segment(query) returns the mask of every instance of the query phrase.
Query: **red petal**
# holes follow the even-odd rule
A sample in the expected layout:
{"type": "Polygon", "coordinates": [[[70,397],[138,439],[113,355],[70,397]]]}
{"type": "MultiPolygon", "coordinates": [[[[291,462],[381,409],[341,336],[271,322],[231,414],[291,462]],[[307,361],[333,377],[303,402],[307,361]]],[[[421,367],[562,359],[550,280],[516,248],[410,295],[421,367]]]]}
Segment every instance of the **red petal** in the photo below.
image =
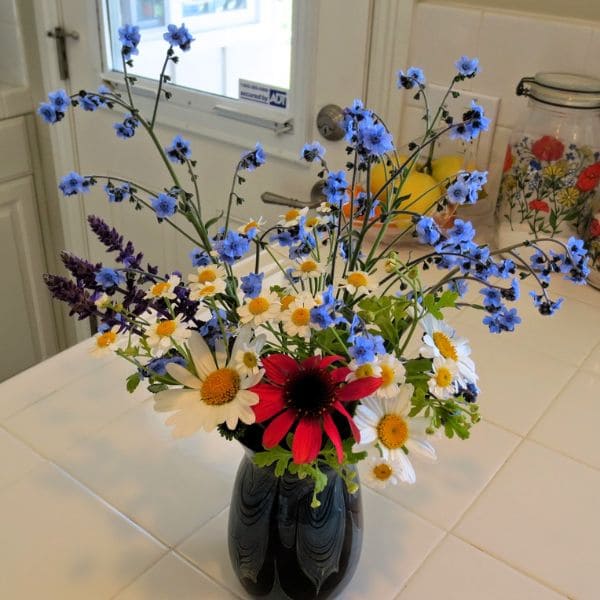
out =
{"type": "Polygon", "coordinates": [[[331,440],[335,448],[337,453],[338,461],[341,464],[343,461],[343,449],[341,437],[333,419],[330,414],[325,414],[323,420],[323,424],[325,432],[331,440]]]}
{"type": "Polygon", "coordinates": [[[305,418],[300,421],[296,428],[292,446],[293,463],[300,464],[312,462],[317,456],[321,448],[322,438],[322,431],[320,423],[318,419],[313,419],[305,418]]]}
{"type": "Polygon", "coordinates": [[[333,382],[335,384],[341,383],[345,381],[347,376],[351,371],[348,367],[340,367],[330,372],[330,375],[333,382]]]}
{"type": "Polygon", "coordinates": [[[351,382],[339,388],[336,392],[337,399],[343,402],[358,400],[370,395],[378,389],[382,382],[382,378],[368,377],[364,377],[351,382]]]}
{"type": "Polygon", "coordinates": [[[282,390],[266,384],[258,384],[249,389],[259,395],[259,402],[252,406],[256,419],[257,423],[265,421],[283,410],[285,406],[282,395],[282,390]]]}
{"type": "Polygon", "coordinates": [[[352,417],[345,408],[340,402],[334,402],[333,407],[347,419],[356,443],[359,443],[361,438],[359,429],[354,422],[352,417]]]}
{"type": "Polygon", "coordinates": [[[333,362],[340,360],[344,360],[344,357],[339,355],[332,355],[324,357],[318,356],[313,356],[306,359],[301,363],[303,368],[316,368],[324,370],[328,368],[333,362]]]}
{"type": "Polygon", "coordinates": [[[266,448],[271,448],[277,445],[289,431],[296,417],[294,411],[290,410],[286,410],[274,419],[266,428],[263,435],[263,446],[266,448]]]}
{"type": "Polygon", "coordinates": [[[262,363],[265,369],[267,378],[274,383],[280,385],[284,385],[289,378],[290,375],[298,371],[299,367],[298,363],[292,357],[282,354],[273,354],[266,357],[262,358],[262,363]]]}

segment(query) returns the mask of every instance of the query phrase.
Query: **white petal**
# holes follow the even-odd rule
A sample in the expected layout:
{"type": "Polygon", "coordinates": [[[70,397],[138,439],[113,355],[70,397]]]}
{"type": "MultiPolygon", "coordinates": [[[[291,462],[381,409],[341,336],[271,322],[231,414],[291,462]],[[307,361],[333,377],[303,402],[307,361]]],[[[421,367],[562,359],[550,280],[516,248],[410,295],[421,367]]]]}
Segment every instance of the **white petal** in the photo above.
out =
{"type": "Polygon", "coordinates": [[[406,483],[413,484],[416,482],[416,475],[414,469],[410,460],[403,451],[398,455],[397,460],[402,469],[398,473],[401,480],[406,483]]]}
{"type": "Polygon", "coordinates": [[[180,438],[189,436],[201,429],[206,418],[204,406],[200,405],[193,409],[182,410],[175,413],[166,420],[166,425],[173,426],[172,435],[176,438],[180,438]]]}
{"type": "Polygon", "coordinates": [[[254,411],[248,406],[242,404],[238,407],[239,409],[239,417],[242,422],[246,424],[253,424],[256,419],[254,411]]]}
{"type": "Polygon", "coordinates": [[[240,390],[236,396],[236,400],[242,404],[248,406],[256,405],[259,401],[259,397],[256,393],[245,390],[240,390]]]}
{"type": "Polygon", "coordinates": [[[436,451],[430,443],[424,439],[412,438],[407,441],[406,446],[410,451],[430,461],[437,461],[437,456],[436,451]]]}
{"type": "Polygon", "coordinates": [[[237,336],[232,349],[232,356],[234,356],[242,349],[244,345],[248,343],[251,337],[252,333],[252,329],[249,327],[242,327],[239,331],[238,336],[237,336]]]}
{"type": "Polygon", "coordinates": [[[185,409],[191,407],[195,404],[200,402],[200,397],[197,391],[191,390],[170,389],[157,393],[154,398],[154,410],[158,412],[169,412],[180,409],[185,409]]]}
{"type": "Polygon", "coordinates": [[[189,388],[197,390],[201,389],[202,383],[201,381],[186,369],[177,363],[169,363],[165,366],[167,371],[175,380],[189,388]]]}
{"type": "Polygon", "coordinates": [[[194,331],[187,342],[195,368],[200,378],[204,379],[211,373],[215,371],[216,367],[210,349],[203,338],[198,332],[194,331]]]}
{"type": "Polygon", "coordinates": [[[242,379],[240,387],[244,390],[249,388],[257,384],[262,378],[264,374],[264,369],[260,369],[257,373],[251,374],[242,379]]]}
{"type": "Polygon", "coordinates": [[[359,429],[360,433],[360,445],[366,445],[371,444],[376,441],[377,437],[377,432],[375,428],[371,427],[361,427],[358,422],[355,423],[359,429]]]}

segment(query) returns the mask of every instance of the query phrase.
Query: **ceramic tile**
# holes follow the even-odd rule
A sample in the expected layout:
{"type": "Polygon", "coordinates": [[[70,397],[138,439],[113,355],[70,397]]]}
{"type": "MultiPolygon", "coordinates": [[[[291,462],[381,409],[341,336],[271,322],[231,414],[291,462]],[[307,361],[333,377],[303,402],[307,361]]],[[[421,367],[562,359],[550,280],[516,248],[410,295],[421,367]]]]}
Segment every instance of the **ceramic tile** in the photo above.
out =
{"type": "Polygon", "coordinates": [[[529,437],[555,450],[559,451],[596,468],[600,468],[600,446],[598,442],[597,429],[596,425],[600,419],[600,377],[586,372],[578,372],[555,400],[531,433],[529,437]]]}
{"type": "Polygon", "coordinates": [[[7,598],[42,598],[49,600],[105,599],[111,597],[155,562],[166,550],[150,537],[110,508],[69,477],[50,464],[36,469],[20,481],[0,492],[0,529],[2,536],[0,559],[2,566],[2,597],[7,598]]]}
{"type": "Polygon", "coordinates": [[[592,372],[600,376],[600,342],[592,351],[582,365],[582,369],[592,372]]]}
{"type": "Polygon", "coordinates": [[[481,422],[474,426],[469,440],[449,439],[444,436],[431,440],[438,453],[438,460],[433,463],[419,461],[417,456],[413,462],[417,477],[416,485],[391,485],[384,489],[380,493],[418,514],[443,529],[450,529],[476,498],[485,486],[504,463],[521,438],[485,422],[481,422]]]}
{"type": "Polygon", "coordinates": [[[579,72],[586,56],[591,37],[591,28],[571,22],[554,19],[542,18],[536,15],[514,15],[491,12],[484,12],[480,30],[480,40],[478,52],[483,71],[473,80],[473,89],[503,98],[499,119],[500,125],[512,128],[518,116],[526,110],[526,100],[515,95],[516,85],[523,76],[532,76],[541,71],[570,72],[579,72]]]}
{"type": "Polygon", "coordinates": [[[20,441],[4,430],[0,428],[0,455],[3,459],[0,463],[0,489],[24,476],[35,467],[40,465],[44,462],[41,457],[20,441]]]}
{"type": "MultiPolygon", "coordinates": [[[[149,395],[142,387],[130,395],[125,388],[125,378],[130,374],[132,369],[125,361],[120,360],[111,365],[110,371],[98,370],[78,379],[66,387],[53,393],[7,420],[3,425],[10,431],[28,443],[43,455],[59,462],[68,455],[70,446],[84,439],[149,395]]],[[[90,360],[86,356],[82,360],[90,360]]]]}
{"type": "Polygon", "coordinates": [[[148,571],[114,598],[114,600],[191,600],[195,598],[206,600],[225,600],[236,596],[218,586],[202,573],[190,565],[175,554],[169,553],[148,571]]]}
{"type": "Polygon", "coordinates": [[[70,348],[2,383],[2,394],[0,398],[0,420],[4,420],[85,374],[95,371],[116,360],[114,357],[110,357],[99,359],[82,354],[90,344],[89,340],[70,348]],[[32,375],[34,372],[37,384],[33,385],[32,375]]]}
{"type": "Polygon", "coordinates": [[[559,600],[565,597],[545,587],[521,573],[449,534],[436,548],[418,571],[409,581],[407,586],[396,600],[429,600],[433,598],[442,598],[446,600],[518,600],[559,600]]]}
{"type": "Polygon", "coordinates": [[[130,518],[167,544],[174,545],[222,510],[229,502],[235,472],[242,454],[241,445],[225,441],[215,432],[208,434],[201,431],[190,437],[178,440],[173,439],[169,429],[163,422],[165,416],[154,412],[152,401],[148,400],[85,441],[71,449],[63,464],[68,471],[130,518]]]}
{"type": "Polygon", "coordinates": [[[598,572],[600,568],[600,520],[596,517],[600,500],[600,473],[571,459],[526,440],[484,491],[455,529],[455,534],[479,548],[566,595],[583,600],[597,598],[598,572]]]}
{"type": "Polygon", "coordinates": [[[555,294],[567,298],[574,298],[580,301],[588,304],[600,310],[600,291],[589,285],[574,285],[570,282],[564,279],[563,275],[559,276],[555,275],[552,278],[551,289],[555,290],[555,294]]]}
{"type": "MultiPolygon", "coordinates": [[[[428,81],[444,85],[448,83],[455,69],[454,63],[461,55],[476,56],[478,35],[481,19],[481,10],[467,9],[421,3],[417,3],[413,19],[409,52],[409,66],[417,66],[423,69],[428,81]],[[438,32],[447,32],[447,34],[438,34],[438,32]]],[[[470,86],[470,81],[466,81],[464,86],[470,86]]]]}
{"type": "MultiPolygon", "coordinates": [[[[365,522],[362,554],[356,573],[349,586],[343,593],[344,600],[361,600],[368,598],[392,599],[402,587],[443,535],[442,531],[392,502],[363,487],[364,513],[365,522]]],[[[214,579],[237,593],[243,594],[229,563],[226,538],[228,510],[201,528],[177,549],[214,579]]]]}

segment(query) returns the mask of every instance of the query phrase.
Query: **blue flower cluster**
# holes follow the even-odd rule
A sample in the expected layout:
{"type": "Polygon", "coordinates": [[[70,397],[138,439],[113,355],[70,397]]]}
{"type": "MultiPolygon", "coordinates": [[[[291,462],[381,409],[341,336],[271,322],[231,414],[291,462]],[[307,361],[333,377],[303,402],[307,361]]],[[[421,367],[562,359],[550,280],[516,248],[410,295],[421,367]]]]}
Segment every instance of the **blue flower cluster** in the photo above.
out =
{"type": "Polygon", "coordinates": [[[475,76],[479,71],[479,60],[476,58],[470,58],[463,55],[455,62],[455,66],[461,78],[471,78],[475,76]]]}
{"type": "Polygon", "coordinates": [[[115,123],[113,126],[116,132],[117,137],[124,139],[128,139],[134,136],[135,130],[139,125],[139,121],[136,117],[131,114],[127,114],[124,119],[122,123],[115,123]]]}
{"type": "Polygon", "coordinates": [[[239,164],[240,169],[249,171],[253,171],[260,166],[265,163],[265,153],[263,148],[261,144],[257,143],[254,150],[248,151],[242,154],[239,164]]]}
{"type": "Polygon", "coordinates": [[[346,191],[348,188],[345,172],[341,170],[336,172],[329,172],[325,180],[323,191],[329,203],[339,207],[345,197],[346,191]]]}
{"type": "Polygon", "coordinates": [[[104,289],[110,289],[115,287],[125,282],[125,277],[121,272],[107,267],[102,267],[97,273],[95,278],[96,282],[104,289]]]}
{"type": "Polygon", "coordinates": [[[89,112],[93,112],[100,108],[106,107],[108,103],[104,96],[111,93],[109,89],[106,86],[102,85],[98,88],[97,94],[81,91],[77,101],[83,110],[89,112]]]}
{"type": "Polygon", "coordinates": [[[356,99],[351,107],[347,107],[344,112],[344,126],[346,133],[345,139],[351,143],[353,148],[363,160],[381,156],[394,149],[393,141],[393,137],[372,111],[365,108],[360,100],[356,99]]]}
{"type": "Polygon", "coordinates": [[[455,182],[448,187],[446,197],[451,204],[473,204],[477,202],[480,192],[487,181],[487,172],[473,171],[465,171],[458,174],[455,182]]]}
{"type": "Polygon", "coordinates": [[[320,143],[315,141],[309,144],[305,144],[302,149],[300,154],[301,158],[302,158],[308,162],[312,162],[316,160],[323,161],[326,150],[320,143]]]}
{"type": "Polygon", "coordinates": [[[246,298],[255,298],[259,296],[261,292],[264,277],[264,273],[250,273],[246,276],[242,276],[240,288],[244,294],[246,298]]]}
{"type": "Polygon", "coordinates": [[[282,247],[289,247],[289,257],[294,260],[307,255],[315,248],[317,243],[316,238],[306,227],[306,216],[301,216],[297,225],[287,227],[283,226],[277,228],[275,233],[270,238],[270,242],[279,244],[282,247]]]}
{"type": "Polygon", "coordinates": [[[178,46],[181,50],[186,51],[190,50],[191,44],[195,38],[193,38],[188,30],[183,24],[179,27],[173,24],[169,24],[167,28],[167,32],[163,34],[163,39],[168,42],[172,46],[178,46]]]}
{"type": "Polygon", "coordinates": [[[226,233],[223,228],[213,240],[213,246],[219,257],[222,261],[229,265],[233,264],[242,258],[250,250],[250,239],[247,235],[238,233],[229,229],[226,233]]]}
{"type": "Polygon", "coordinates": [[[104,191],[106,192],[108,199],[110,203],[119,203],[129,199],[131,196],[131,189],[129,183],[124,183],[119,186],[115,186],[110,180],[104,187],[104,191]]]}
{"type": "Polygon", "coordinates": [[[48,94],[49,102],[41,103],[38,108],[37,112],[47,124],[52,124],[56,123],[63,119],[72,101],[64,89],[60,89],[48,94]]]}
{"type": "Polygon", "coordinates": [[[137,25],[124,24],[121,28],[118,29],[119,40],[121,43],[121,52],[124,57],[128,58],[132,55],[138,55],[139,53],[138,46],[141,40],[141,36],[137,25]]]}
{"type": "Polygon", "coordinates": [[[318,328],[325,329],[342,323],[346,323],[345,319],[339,312],[342,306],[342,301],[336,300],[333,286],[329,285],[327,289],[322,292],[322,303],[310,309],[310,322],[318,328]]]}
{"type": "Polygon", "coordinates": [[[58,186],[62,193],[66,196],[70,196],[82,193],[86,193],[89,191],[92,184],[91,180],[75,172],[70,172],[61,179],[58,186]]]}
{"type": "Polygon", "coordinates": [[[564,274],[564,279],[580,285],[586,283],[586,279],[590,272],[588,262],[587,251],[582,240],[574,237],[570,237],[565,246],[565,252],[559,253],[551,251],[548,255],[537,248],[530,258],[530,266],[536,273],[539,279],[545,284],[549,284],[551,272],[564,274]]]}
{"type": "Polygon", "coordinates": [[[190,143],[180,135],[176,135],[173,140],[170,146],[164,149],[171,162],[179,162],[180,164],[184,164],[186,160],[191,158],[192,153],[190,143]]]}
{"type": "Polygon", "coordinates": [[[151,204],[158,218],[162,219],[170,217],[174,215],[177,209],[177,199],[169,194],[161,193],[156,197],[151,200],[151,204]]]}
{"type": "Polygon", "coordinates": [[[471,100],[471,109],[462,114],[462,122],[451,128],[449,135],[450,139],[461,139],[466,141],[470,141],[477,138],[480,133],[489,130],[490,119],[485,116],[483,107],[477,104],[476,100],[471,100]]]}
{"type": "Polygon", "coordinates": [[[375,359],[377,354],[385,354],[384,340],[381,336],[366,333],[355,336],[353,339],[352,346],[349,347],[348,351],[351,357],[359,364],[363,364],[373,362],[375,359]]]}
{"type": "Polygon", "coordinates": [[[405,74],[402,70],[398,71],[397,78],[397,84],[399,88],[412,89],[416,86],[425,86],[426,81],[423,70],[417,67],[410,67],[405,74]]]}
{"type": "Polygon", "coordinates": [[[204,250],[200,248],[196,247],[189,254],[191,262],[194,267],[206,266],[212,262],[208,253],[204,250]]]}
{"type": "Polygon", "coordinates": [[[232,325],[228,322],[226,310],[218,309],[217,313],[213,312],[211,318],[200,326],[198,330],[210,348],[214,350],[217,341],[221,341],[227,343],[227,339],[232,325]],[[223,334],[225,334],[225,339],[223,339],[223,334]],[[224,332],[222,330],[223,326],[224,332]]]}
{"type": "Polygon", "coordinates": [[[166,368],[168,364],[173,363],[186,367],[187,363],[184,358],[179,355],[168,357],[164,356],[152,359],[151,361],[147,363],[143,369],[139,369],[139,373],[142,378],[154,375],[163,376],[167,375],[167,371],[166,368]]]}

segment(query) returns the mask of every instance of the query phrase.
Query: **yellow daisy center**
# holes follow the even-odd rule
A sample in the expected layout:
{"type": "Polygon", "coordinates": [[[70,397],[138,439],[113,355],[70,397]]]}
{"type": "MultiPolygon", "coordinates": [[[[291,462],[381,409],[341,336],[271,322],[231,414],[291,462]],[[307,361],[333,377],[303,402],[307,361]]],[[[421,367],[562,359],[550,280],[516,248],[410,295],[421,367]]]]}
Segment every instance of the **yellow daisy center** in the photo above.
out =
{"type": "Polygon", "coordinates": [[[258,223],[254,220],[252,220],[245,225],[243,229],[243,233],[247,233],[253,229],[256,228],[258,228],[258,223]]]}
{"type": "Polygon", "coordinates": [[[287,310],[292,302],[296,299],[296,296],[292,295],[287,295],[283,297],[282,297],[280,301],[281,303],[281,310],[287,310]]]}
{"type": "Polygon", "coordinates": [[[358,367],[355,371],[355,376],[358,378],[373,377],[374,371],[372,365],[367,363],[358,367]]]}
{"type": "Polygon", "coordinates": [[[364,273],[357,272],[356,273],[352,273],[348,275],[347,279],[347,283],[357,288],[365,286],[368,284],[368,280],[364,273]]]}
{"type": "Polygon", "coordinates": [[[312,217],[306,220],[306,226],[310,228],[314,227],[319,224],[319,218],[317,217],[312,217]]]}
{"type": "Polygon", "coordinates": [[[453,377],[451,372],[448,368],[444,367],[440,367],[436,372],[435,379],[437,385],[441,387],[448,387],[452,382],[453,377]]]}
{"type": "Polygon", "coordinates": [[[156,333],[161,337],[169,337],[176,331],[177,324],[175,320],[167,320],[159,323],[156,328],[156,333]]]}
{"type": "Polygon", "coordinates": [[[213,282],[216,280],[217,276],[214,270],[210,269],[204,269],[198,273],[198,282],[201,283],[213,282]]]}
{"type": "Polygon", "coordinates": [[[286,221],[291,221],[295,219],[300,215],[300,211],[296,209],[291,209],[285,213],[284,217],[286,221]]]}
{"type": "Polygon", "coordinates": [[[106,331],[97,337],[97,346],[101,348],[105,348],[109,346],[114,343],[117,337],[117,333],[110,331],[106,331]]]}
{"type": "Polygon", "coordinates": [[[251,300],[248,305],[248,309],[250,313],[254,315],[258,315],[263,313],[269,309],[270,303],[268,299],[263,297],[258,297],[251,300]]]}
{"type": "Polygon", "coordinates": [[[374,466],[372,470],[373,476],[377,479],[381,481],[385,481],[389,479],[393,472],[390,466],[384,463],[381,463],[374,466]]]}
{"type": "Polygon", "coordinates": [[[302,262],[299,270],[303,273],[311,273],[318,270],[318,264],[313,260],[308,259],[302,262]]]}
{"type": "Polygon", "coordinates": [[[395,372],[393,368],[386,364],[381,365],[381,369],[382,387],[386,387],[393,383],[395,376],[395,372]]]}
{"type": "Polygon", "coordinates": [[[201,296],[209,296],[215,293],[216,289],[216,286],[212,285],[205,285],[202,289],[198,291],[198,295],[201,296]]]}
{"type": "Polygon", "coordinates": [[[377,429],[378,438],[385,447],[389,449],[397,449],[403,447],[409,436],[408,426],[406,422],[401,416],[394,414],[387,414],[378,422],[377,429]]]}
{"type": "Polygon", "coordinates": [[[154,285],[151,289],[151,294],[154,296],[160,296],[169,291],[170,285],[168,282],[159,282],[154,285]]]}
{"type": "Polygon", "coordinates": [[[309,323],[310,319],[310,313],[309,309],[302,307],[293,310],[291,316],[291,320],[294,325],[299,326],[305,326],[309,323]]]}
{"type": "Polygon", "coordinates": [[[456,361],[458,357],[456,349],[449,337],[440,331],[435,331],[432,336],[434,343],[443,357],[449,359],[456,361]]]}
{"type": "Polygon", "coordinates": [[[250,351],[246,351],[248,352],[244,352],[242,359],[243,364],[249,369],[253,369],[253,368],[257,367],[258,361],[256,354],[250,351]]]}
{"type": "Polygon", "coordinates": [[[204,402],[209,405],[214,406],[222,405],[231,402],[236,396],[240,388],[240,376],[235,370],[228,368],[221,368],[208,375],[202,384],[201,390],[201,397],[204,402]]]}

